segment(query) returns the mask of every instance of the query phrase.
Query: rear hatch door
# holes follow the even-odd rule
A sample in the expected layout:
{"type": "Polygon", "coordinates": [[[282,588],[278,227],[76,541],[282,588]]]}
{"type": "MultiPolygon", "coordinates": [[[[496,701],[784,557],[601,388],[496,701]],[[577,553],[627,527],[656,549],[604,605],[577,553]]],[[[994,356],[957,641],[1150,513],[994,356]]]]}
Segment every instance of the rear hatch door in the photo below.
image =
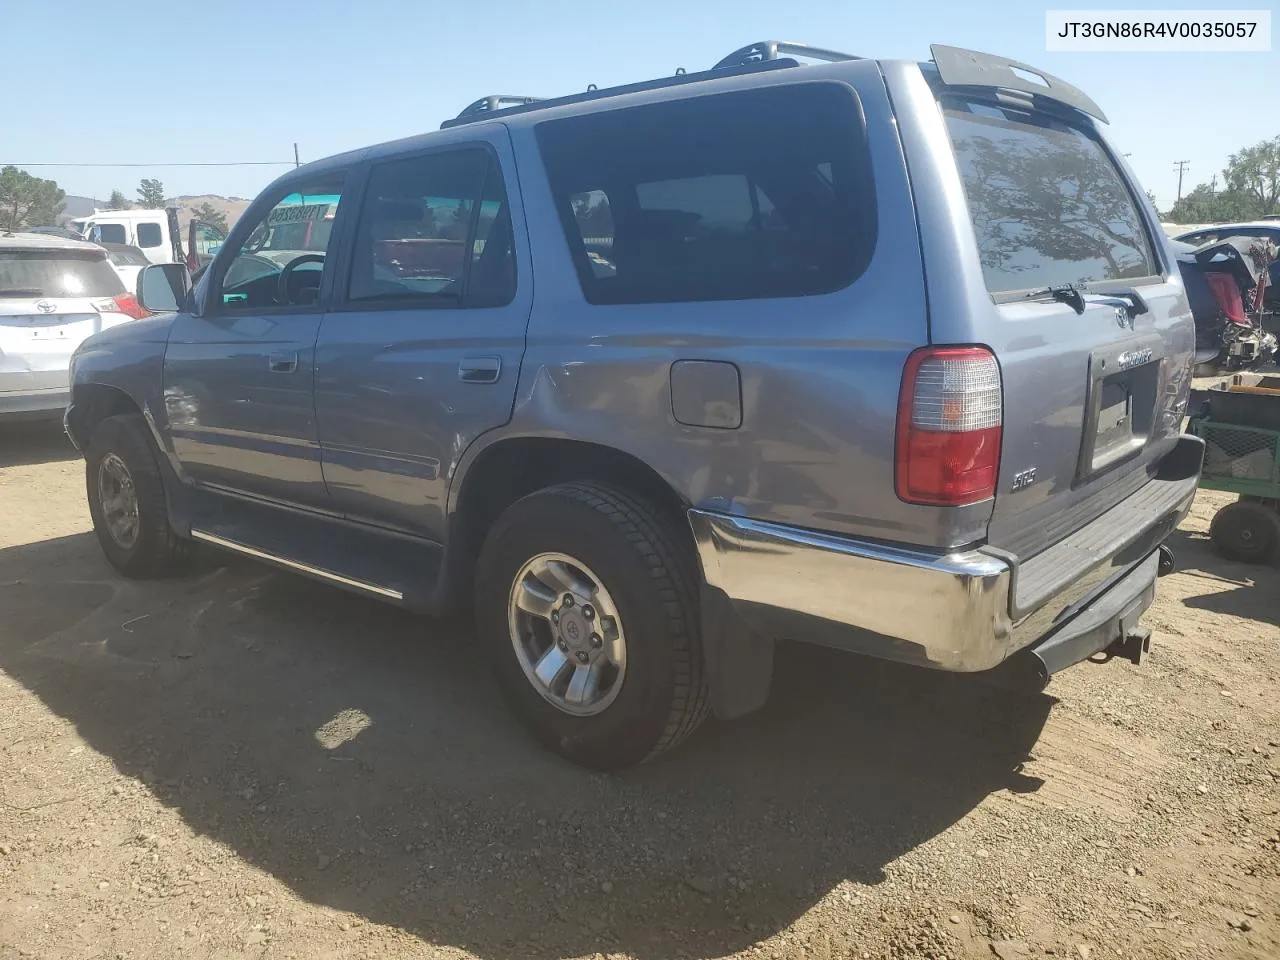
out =
{"type": "Polygon", "coordinates": [[[70,355],[85,338],[113,322],[129,319],[112,311],[111,298],[124,292],[124,285],[101,250],[89,248],[40,249],[36,248],[0,249],[0,393],[67,388],[70,355]]]}
{"type": "Polygon", "coordinates": [[[1102,514],[1144,484],[1155,464],[1177,442],[1195,333],[1181,284],[1176,280],[1135,184],[1087,117],[1068,110],[1041,111],[1026,104],[948,92],[940,101],[967,201],[989,301],[973,318],[969,338],[992,347],[1000,363],[1004,395],[1004,427],[1001,466],[987,542],[1022,558],[1032,556],[1102,514]]]}

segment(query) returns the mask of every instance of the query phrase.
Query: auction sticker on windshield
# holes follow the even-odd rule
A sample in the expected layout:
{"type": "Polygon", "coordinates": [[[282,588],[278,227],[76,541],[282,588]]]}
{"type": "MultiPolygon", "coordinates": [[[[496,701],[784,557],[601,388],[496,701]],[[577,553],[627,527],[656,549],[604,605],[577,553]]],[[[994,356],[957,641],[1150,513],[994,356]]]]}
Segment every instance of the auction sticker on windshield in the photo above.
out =
{"type": "Polygon", "coordinates": [[[1089,10],[1050,10],[1046,12],[1046,51],[1155,52],[1271,52],[1271,10],[1089,10]]]}

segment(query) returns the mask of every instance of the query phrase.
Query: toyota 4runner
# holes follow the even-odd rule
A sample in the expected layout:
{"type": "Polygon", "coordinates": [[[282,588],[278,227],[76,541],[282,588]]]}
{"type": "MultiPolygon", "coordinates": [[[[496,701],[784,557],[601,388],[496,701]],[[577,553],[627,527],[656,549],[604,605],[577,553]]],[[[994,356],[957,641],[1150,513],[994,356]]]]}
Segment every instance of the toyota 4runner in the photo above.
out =
{"type": "Polygon", "coordinates": [[[1162,544],[1191,505],[1201,463],[1201,442],[1181,434],[1194,336],[1186,299],[1152,207],[1101,129],[1104,113],[1079,89],[1023,63],[939,45],[928,62],[880,61],[773,42],[744,47],[709,70],[555,99],[487,96],[432,133],[324,159],[283,175],[255,200],[193,289],[181,264],[149,266],[138,282],[144,307],[175,312],[101,332],[75,352],[66,431],[85,455],[92,522],[108,560],[129,577],[173,574],[198,543],[223,548],[430,614],[469,604],[503,690],[542,741],[581,764],[612,768],[644,760],[681,741],[707,713],[742,715],[766,699],[777,639],[801,640],[940,670],[986,673],[1038,690],[1055,671],[1100,653],[1138,661],[1150,638],[1139,622],[1171,557],[1162,544]]]}

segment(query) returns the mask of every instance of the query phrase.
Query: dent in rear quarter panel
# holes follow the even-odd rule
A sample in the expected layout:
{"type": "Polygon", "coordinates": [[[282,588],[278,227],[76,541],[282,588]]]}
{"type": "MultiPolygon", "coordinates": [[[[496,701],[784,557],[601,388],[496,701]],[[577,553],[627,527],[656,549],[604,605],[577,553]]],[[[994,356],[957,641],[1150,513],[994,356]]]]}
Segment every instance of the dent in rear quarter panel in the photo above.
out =
{"type": "Polygon", "coordinates": [[[988,542],[1027,556],[1090,520],[1145,477],[1144,469],[1172,449],[1180,430],[1187,395],[1195,329],[1178,275],[1165,249],[1165,238],[1129,169],[1118,160],[1152,241],[1163,279],[1136,287],[1149,308],[1128,330],[1117,322],[1114,308],[1092,304],[1084,316],[1057,302],[994,303],[985,282],[971,216],[945,121],[934,94],[916,64],[884,63],[886,83],[898,113],[921,230],[928,290],[930,332],[933,343],[978,343],[991,347],[1000,363],[1005,405],[1004,437],[995,508],[988,532],[988,542]],[[1094,349],[1154,345],[1164,357],[1151,438],[1142,453],[1084,481],[1076,481],[1083,437],[1090,357],[1094,349]],[[1038,481],[1015,492],[1014,475],[1034,467],[1038,481]]]}
{"type": "MultiPolygon", "coordinates": [[[[668,304],[594,306],[585,302],[568,251],[530,121],[511,120],[538,286],[511,424],[484,437],[464,459],[504,436],[565,436],[618,448],[650,464],[690,504],[713,510],[827,531],[939,546],[976,540],[984,527],[990,504],[949,512],[906,505],[896,498],[894,483],[895,423],[901,373],[906,355],[927,341],[920,243],[894,121],[877,64],[864,61],[722,81],[707,81],[681,93],[711,93],[746,86],[835,79],[851,84],[859,94],[867,123],[879,227],[878,240],[868,268],[850,287],[832,294],[795,298],[668,304]],[[734,364],[741,373],[743,418],[738,430],[680,425],[671,412],[670,367],[677,360],[715,360],[734,364]]],[[[626,97],[627,105],[658,97],[626,97]]]]}

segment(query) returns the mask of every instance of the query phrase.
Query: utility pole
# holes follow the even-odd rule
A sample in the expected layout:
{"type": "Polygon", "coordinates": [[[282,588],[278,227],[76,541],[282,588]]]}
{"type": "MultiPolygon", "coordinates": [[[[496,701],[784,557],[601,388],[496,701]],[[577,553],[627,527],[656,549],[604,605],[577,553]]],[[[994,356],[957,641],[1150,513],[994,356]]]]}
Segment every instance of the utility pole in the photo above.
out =
{"type": "Polygon", "coordinates": [[[1185,169],[1189,166],[1189,161],[1185,160],[1181,160],[1174,163],[1174,167],[1178,172],[1178,179],[1177,198],[1179,202],[1182,198],[1182,193],[1183,177],[1185,169]]]}
{"type": "Polygon", "coordinates": [[[297,142],[293,142],[293,147],[295,162],[295,168],[299,167],[300,165],[298,146],[297,142]]]}

